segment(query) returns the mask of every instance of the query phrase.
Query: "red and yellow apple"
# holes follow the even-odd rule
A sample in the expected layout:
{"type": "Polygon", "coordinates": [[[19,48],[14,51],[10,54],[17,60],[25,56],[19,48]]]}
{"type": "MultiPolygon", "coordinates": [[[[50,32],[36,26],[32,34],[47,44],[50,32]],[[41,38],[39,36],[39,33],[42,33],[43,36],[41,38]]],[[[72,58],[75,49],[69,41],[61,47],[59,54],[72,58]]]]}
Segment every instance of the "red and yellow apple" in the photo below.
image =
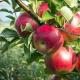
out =
{"type": "Polygon", "coordinates": [[[69,72],[73,71],[74,67],[75,69],[76,61],[76,55],[72,48],[68,47],[70,48],[62,47],[57,51],[58,52],[52,53],[49,57],[48,55],[45,59],[45,62],[46,66],[50,71],[55,73],[56,72],[69,72]]]}
{"type": "Polygon", "coordinates": [[[34,33],[33,36],[33,44],[36,49],[41,52],[46,53],[54,52],[58,50],[62,45],[63,47],[64,40],[61,34],[58,29],[54,26],[46,24],[45,24],[43,25],[42,25],[38,28],[37,29],[34,33]]]}
{"type": "Polygon", "coordinates": [[[37,22],[26,12],[25,12],[21,14],[17,19],[15,23],[15,26],[17,30],[20,35],[20,36],[25,37],[25,36],[30,34],[31,32],[27,30],[26,26],[27,28],[27,23],[29,23],[30,24],[32,29],[35,30],[37,30],[35,29],[39,26],[37,22]]]}

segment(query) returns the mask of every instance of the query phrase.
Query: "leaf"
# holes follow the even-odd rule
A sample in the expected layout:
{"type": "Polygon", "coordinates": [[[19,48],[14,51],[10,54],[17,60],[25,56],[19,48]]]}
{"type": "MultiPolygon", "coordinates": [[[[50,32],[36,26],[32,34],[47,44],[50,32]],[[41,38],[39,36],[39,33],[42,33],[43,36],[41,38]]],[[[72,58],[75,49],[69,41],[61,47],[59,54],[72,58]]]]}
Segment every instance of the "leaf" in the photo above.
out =
{"type": "Polygon", "coordinates": [[[26,47],[24,43],[24,52],[26,55],[26,59],[29,59],[30,57],[30,52],[29,48],[26,47]]]}
{"type": "Polygon", "coordinates": [[[2,53],[3,53],[8,50],[8,48],[10,44],[11,43],[7,42],[3,45],[1,52],[2,53]]]}
{"type": "Polygon", "coordinates": [[[71,8],[74,7],[78,7],[78,0],[64,0],[71,8]]]}
{"type": "Polygon", "coordinates": [[[11,0],[12,2],[12,7],[15,11],[15,9],[17,5],[16,0],[11,0]]]}
{"type": "Polygon", "coordinates": [[[18,7],[13,11],[15,12],[19,12],[21,9],[22,8],[18,7]]]}
{"type": "Polygon", "coordinates": [[[15,20],[15,17],[9,15],[7,16],[6,17],[12,20],[15,20]]]}
{"type": "Polygon", "coordinates": [[[11,29],[6,28],[2,31],[1,35],[6,38],[17,37],[18,37],[18,35],[16,31],[11,29]]]}
{"type": "Polygon", "coordinates": [[[10,45],[9,48],[10,48],[21,45],[24,43],[18,38],[14,38],[10,41],[10,45]]]}
{"type": "Polygon", "coordinates": [[[33,33],[32,33],[24,39],[24,43],[27,48],[30,48],[30,45],[32,38],[33,33]]]}
{"type": "Polygon", "coordinates": [[[66,6],[63,6],[60,10],[61,14],[64,16],[67,21],[70,21],[72,19],[73,15],[73,13],[71,9],[66,6]]]}
{"type": "Polygon", "coordinates": [[[35,51],[34,51],[27,60],[29,64],[33,62],[33,61],[37,61],[43,57],[39,52],[35,51]]]}
{"type": "Polygon", "coordinates": [[[2,37],[1,35],[0,37],[0,41],[2,41],[7,42],[6,38],[2,37]]]}
{"type": "Polygon", "coordinates": [[[46,11],[43,15],[42,18],[45,22],[46,21],[52,19],[53,19],[53,17],[50,13],[46,11]]]}
{"type": "Polygon", "coordinates": [[[10,26],[12,26],[15,22],[15,20],[13,20],[10,22],[10,26]]]}
{"type": "Polygon", "coordinates": [[[9,9],[2,8],[4,9],[0,9],[0,12],[9,12],[7,13],[13,14],[13,12],[8,10],[9,9]]]}
{"type": "Polygon", "coordinates": [[[28,38],[28,46],[29,46],[32,40],[33,33],[31,33],[28,38]]]}
{"type": "Polygon", "coordinates": [[[9,0],[2,0],[4,1],[9,4],[10,4],[9,0]]]}

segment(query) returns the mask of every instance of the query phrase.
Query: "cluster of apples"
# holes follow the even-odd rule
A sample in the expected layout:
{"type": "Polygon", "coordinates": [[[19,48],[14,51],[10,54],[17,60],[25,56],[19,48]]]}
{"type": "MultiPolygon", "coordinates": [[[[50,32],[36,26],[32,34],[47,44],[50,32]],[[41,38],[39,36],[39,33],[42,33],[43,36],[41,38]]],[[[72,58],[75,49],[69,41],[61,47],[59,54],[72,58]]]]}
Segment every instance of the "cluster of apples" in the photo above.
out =
{"type": "MultiPolygon", "coordinates": [[[[46,55],[45,60],[45,64],[47,68],[51,71],[56,73],[59,72],[72,72],[76,66],[77,71],[78,70],[80,70],[80,55],[76,56],[76,54],[74,50],[70,47],[66,47],[62,45],[64,45],[64,41],[68,41],[77,39],[79,34],[80,34],[80,12],[77,12],[73,17],[72,21],[69,23],[65,23],[63,26],[64,30],[62,30],[58,29],[56,25],[50,25],[46,23],[46,24],[39,25],[27,12],[25,12],[21,14],[17,19],[15,24],[17,31],[21,37],[26,37],[27,34],[28,36],[31,32],[26,29],[28,29],[26,25],[27,25],[28,22],[31,26],[31,27],[33,34],[32,40],[34,48],[36,49],[44,55],[46,55]]],[[[41,3],[38,9],[37,14],[39,17],[43,17],[42,16],[45,12],[50,10],[48,6],[48,3],[41,3]]],[[[51,79],[54,80],[59,80],[57,79],[51,79]]]]}

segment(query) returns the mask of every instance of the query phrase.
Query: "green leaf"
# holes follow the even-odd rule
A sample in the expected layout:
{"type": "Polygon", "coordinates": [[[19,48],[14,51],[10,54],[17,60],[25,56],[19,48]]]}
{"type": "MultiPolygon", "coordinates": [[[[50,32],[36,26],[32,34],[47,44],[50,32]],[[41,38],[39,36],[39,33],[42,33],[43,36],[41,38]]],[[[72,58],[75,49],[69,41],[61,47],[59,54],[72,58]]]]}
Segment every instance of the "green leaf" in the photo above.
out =
{"type": "Polygon", "coordinates": [[[7,42],[3,45],[1,52],[2,53],[3,53],[8,50],[8,48],[10,44],[11,43],[7,42]]]}
{"type": "Polygon", "coordinates": [[[0,12],[7,12],[11,14],[13,14],[13,12],[7,9],[3,8],[4,9],[0,9],[0,12]]]}
{"type": "Polygon", "coordinates": [[[16,31],[11,29],[6,28],[2,31],[1,35],[6,38],[17,37],[18,37],[18,35],[16,31]]]}
{"type": "Polygon", "coordinates": [[[15,21],[16,20],[12,20],[10,23],[10,26],[14,25],[15,21]]]}
{"type": "Polygon", "coordinates": [[[0,41],[2,41],[7,42],[6,38],[2,37],[1,35],[0,37],[0,41]]]}
{"type": "Polygon", "coordinates": [[[29,59],[31,54],[30,53],[29,47],[28,49],[25,45],[24,43],[24,52],[26,55],[26,59],[29,59]]]}
{"type": "Polygon", "coordinates": [[[71,9],[66,6],[63,6],[60,10],[61,14],[64,16],[67,21],[70,21],[72,19],[73,15],[73,13],[71,9]]]}
{"type": "Polygon", "coordinates": [[[33,33],[31,33],[28,38],[28,46],[29,46],[32,40],[33,33]]]}
{"type": "Polygon", "coordinates": [[[11,0],[12,2],[12,7],[15,11],[15,9],[17,5],[16,0],[11,0]]]}
{"type": "Polygon", "coordinates": [[[27,60],[29,64],[33,62],[33,61],[37,61],[43,57],[39,52],[35,51],[33,53],[32,52],[30,56],[27,60]]]}
{"type": "Polygon", "coordinates": [[[74,7],[78,7],[78,0],[64,0],[71,8],[74,7]]]}
{"type": "Polygon", "coordinates": [[[14,19],[16,18],[10,15],[6,16],[6,17],[12,20],[16,20],[14,19]]]}
{"type": "Polygon", "coordinates": [[[27,23],[25,29],[26,30],[32,32],[33,31],[32,27],[30,23],[27,23]]]}
{"type": "Polygon", "coordinates": [[[15,12],[19,12],[21,9],[22,8],[18,7],[13,11],[15,12]]]}
{"type": "Polygon", "coordinates": [[[32,33],[24,39],[24,43],[27,48],[30,48],[30,44],[32,40],[33,33],[32,33]]]}
{"type": "Polygon", "coordinates": [[[10,4],[9,0],[2,0],[4,1],[9,4],[10,4]]]}
{"type": "Polygon", "coordinates": [[[43,15],[42,18],[42,20],[46,21],[52,19],[53,19],[53,17],[50,13],[46,11],[43,15]]]}

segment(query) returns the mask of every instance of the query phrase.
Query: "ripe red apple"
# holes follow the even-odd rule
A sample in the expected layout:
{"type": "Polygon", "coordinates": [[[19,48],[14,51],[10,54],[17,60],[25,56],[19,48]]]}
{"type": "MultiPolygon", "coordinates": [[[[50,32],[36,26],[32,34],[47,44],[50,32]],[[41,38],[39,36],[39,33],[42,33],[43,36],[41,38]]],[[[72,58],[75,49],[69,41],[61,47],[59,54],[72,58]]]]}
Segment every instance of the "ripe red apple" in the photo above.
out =
{"type": "Polygon", "coordinates": [[[71,24],[75,26],[80,27],[80,12],[77,12],[74,16],[71,22],[71,24]]]}
{"type": "Polygon", "coordinates": [[[70,33],[63,30],[60,30],[63,37],[65,41],[70,41],[75,40],[79,37],[78,36],[70,33]]]}
{"type": "Polygon", "coordinates": [[[63,45],[64,41],[63,37],[62,36],[57,28],[54,28],[56,27],[51,25],[45,24],[43,25],[38,28],[37,29],[33,35],[33,44],[36,49],[41,52],[45,53],[49,53],[53,51],[54,52],[57,50],[63,45]]]}
{"type": "Polygon", "coordinates": [[[80,70],[80,54],[78,54],[76,64],[76,68],[79,72],[80,70]]]}
{"type": "Polygon", "coordinates": [[[45,63],[48,69],[52,72],[57,72],[55,73],[60,72],[70,72],[75,68],[76,60],[76,55],[72,48],[68,48],[68,49],[64,47],[61,47],[58,51],[54,53],[47,57],[46,56],[45,63]]]}
{"type": "Polygon", "coordinates": [[[44,2],[40,4],[38,10],[38,14],[41,18],[43,14],[47,11],[49,11],[49,8],[48,3],[44,2]]]}
{"type": "Polygon", "coordinates": [[[21,14],[17,19],[15,25],[17,30],[20,35],[20,36],[24,37],[28,34],[30,34],[30,32],[24,28],[28,27],[26,26],[28,22],[30,24],[33,30],[34,30],[39,26],[37,22],[33,19],[32,18],[27,12],[25,12],[21,14]],[[23,29],[23,30],[22,31],[22,29],[23,29]]]}
{"type": "Polygon", "coordinates": [[[76,35],[80,35],[80,12],[77,12],[74,16],[71,22],[72,23],[66,23],[64,24],[64,28],[71,33],[76,35]]]}

